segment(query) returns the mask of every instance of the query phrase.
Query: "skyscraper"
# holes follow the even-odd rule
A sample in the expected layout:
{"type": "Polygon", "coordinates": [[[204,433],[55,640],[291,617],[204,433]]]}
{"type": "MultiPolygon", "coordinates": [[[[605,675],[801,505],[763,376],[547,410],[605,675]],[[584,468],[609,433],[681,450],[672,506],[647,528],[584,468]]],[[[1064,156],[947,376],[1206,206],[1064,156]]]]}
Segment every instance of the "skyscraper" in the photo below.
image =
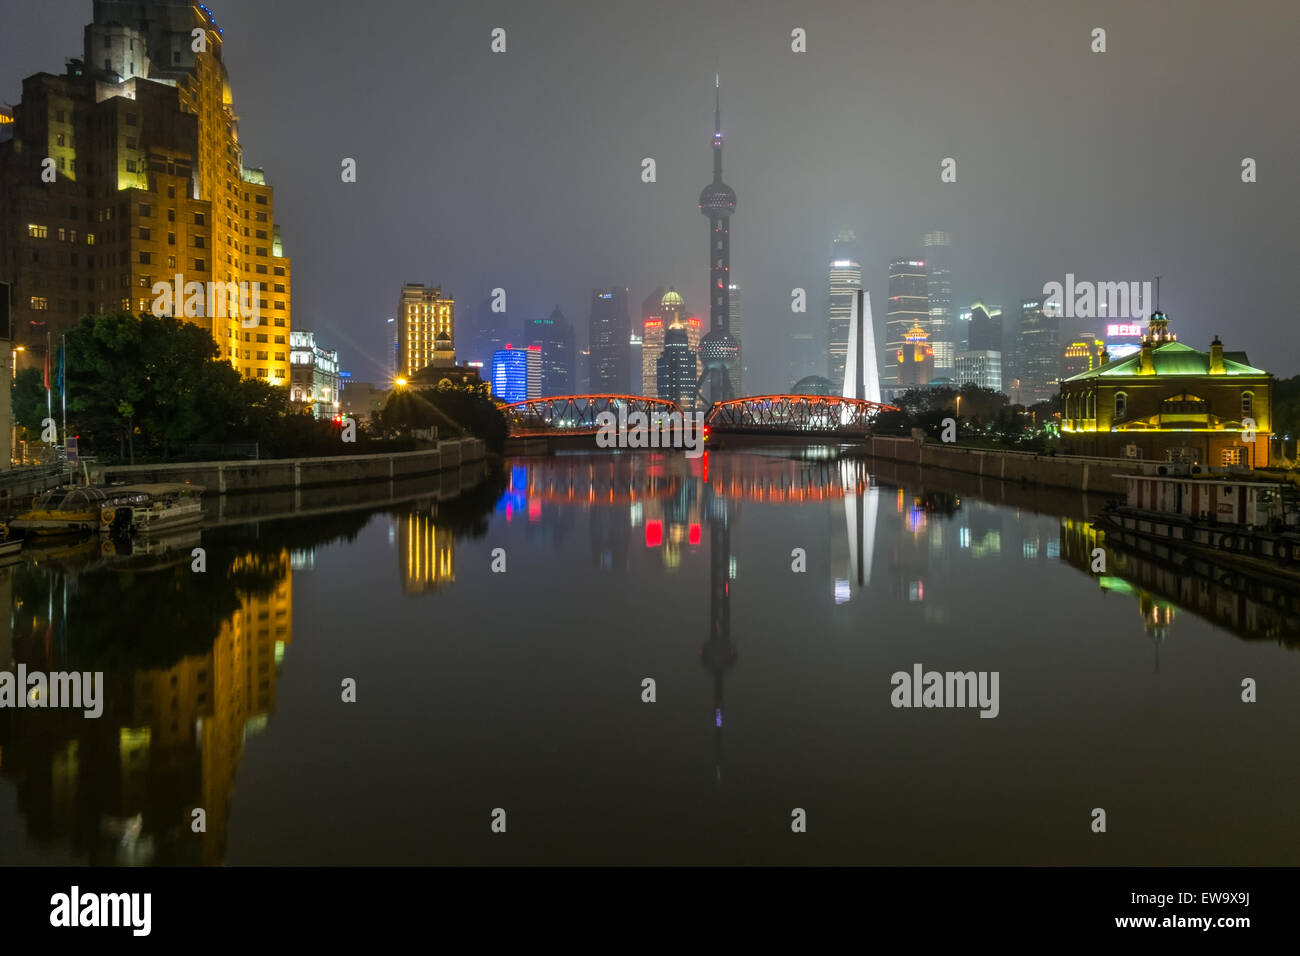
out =
{"type": "Polygon", "coordinates": [[[842,230],[833,243],[829,274],[828,354],[827,375],[837,391],[844,386],[846,358],[849,345],[850,325],[857,293],[862,287],[860,258],[855,234],[850,229],[842,230]]]}
{"type": "Polygon", "coordinates": [[[691,408],[695,397],[697,379],[695,358],[690,347],[685,326],[678,319],[666,330],[663,350],[657,361],[657,397],[674,401],[685,410],[691,408]]]}
{"type": "Polygon", "coordinates": [[[1002,362],[1003,358],[1003,317],[1001,308],[978,301],[971,305],[967,349],[958,352],[955,364],[956,379],[960,385],[970,383],[997,391],[1003,390],[1002,362]]]}
{"type": "Polygon", "coordinates": [[[399,376],[409,378],[429,365],[449,366],[454,364],[454,299],[450,296],[443,296],[440,286],[430,286],[420,283],[403,284],[397,311],[398,331],[399,376]]]}
{"type": "Polygon", "coordinates": [[[13,282],[15,341],[30,361],[45,359],[46,337],[71,328],[84,314],[120,310],[138,313],[155,311],[154,282],[238,283],[259,284],[257,325],[243,326],[251,316],[192,313],[177,302],[169,312],[209,330],[221,356],[243,375],[286,387],[289,381],[290,260],[284,256],[274,215],[274,192],[261,169],[247,167],[223,55],[224,33],[206,6],[173,0],[95,0],[92,23],[85,28],[83,57],[69,60],[65,74],[38,73],[24,79],[21,103],[15,108],[12,138],[0,143],[0,280],[13,282]],[[56,182],[41,180],[45,158],[54,160],[56,182]]]}
{"type": "Polygon", "coordinates": [[[539,347],[541,354],[541,377],[540,386],[542,395],[556,396],[573,394],[575,383],[574,333],[572,325],[556,305],[548,317],[528,320],[524,322],[523,335],[524,345],[539,347]]]}
{"type": "Polygon", "coordinates": [[[1031,403],[1050,398],[1060,377],[1062,352],[1059,343],[1060,317],[1048,314],[1043,296],[1036,296],[1020,300],[1020,345],[1023,356],[1021,375],[1022,402],[1031,403]]]}
{"type": "Polygon", "coordinates": [[[528,398],[528,362],[526,350],[508,347],[494,352],[492,364],[492,392],[494,396],[508,403],[523,401],[528,398]]]}
{"type": "Polygon", "coordinates": [[[953,367],[956,352],[954,321],[952,308],[951,235],[944,231],[932,231],[923,237],[924,253],[928,277],[929,321],[928,325],[929,347],[933,349],[934,368],[940,377],[945,377],[953,367]]]}
{"type": "Polygon", "coordinates": [[[624,286],[593,289],[590,322],[590,388],[593,393],[611,394],[627,394],[631,384],[630,349],[631,330],[628,309],[628,291],[624,286]]]}
{"type": "Polygon", "coordinates": [[[741,310],[740,285],[732,281],[729,285],[729,321],[728,332],[734,340],[736,345],[736,362],[731,382],[733,396],[738,397],[743,396],[744,360],[743,343],[741,337],[740,314],[741,310]]]}
{"type": "Polygon", "coordinates": [[[700,360],[703,366],[699,379],[698,394],[711,403],[735,397],[731,385],[738,358],[738,345],[729,333],[730,242],[729,235],[729,220],[736,207],[736,193],[722,181],[722,160],[723,138],[720,119],[720,80],[715,76],[715,129],[712,140],[713,162],[713,181],[702,190],[699,200],[700,212],[710,219],[710,327],[700,344],[700,360]]]}
{"type": "Polygon", "coordinates": [[[928,331],[930,317],[928,278],[925,260],[901,259],[892,260],[889,269],[888,292],[889,300],[886,327],[885,360],[882,371],[885,381],[898,382],[897,351],[905,346],[905,335],[915,324],[928,331]]]}

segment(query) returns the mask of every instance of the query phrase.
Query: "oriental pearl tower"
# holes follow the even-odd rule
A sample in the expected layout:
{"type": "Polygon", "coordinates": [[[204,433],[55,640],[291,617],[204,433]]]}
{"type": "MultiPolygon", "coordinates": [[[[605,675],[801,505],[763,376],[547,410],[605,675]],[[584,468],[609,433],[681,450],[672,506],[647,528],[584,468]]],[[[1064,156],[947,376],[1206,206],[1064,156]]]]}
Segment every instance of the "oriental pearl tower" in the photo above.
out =
{"type": "Polygon", "coordinates": [[[713,162],[713,181],[702,190],[699,200],[699,210],[710,220],[710,329],[700,342],[701,373],[696,389],[697,403],[713,403],[739,397],[732,393],[731,383],[738,360],[739,346],[729,332],[730,258],[729,220],[736,207],[736,192],[722,181],[722,159],[723,137],[720,121],[720,79],[715,75],[715,130],[712,140],[713,162]]]}

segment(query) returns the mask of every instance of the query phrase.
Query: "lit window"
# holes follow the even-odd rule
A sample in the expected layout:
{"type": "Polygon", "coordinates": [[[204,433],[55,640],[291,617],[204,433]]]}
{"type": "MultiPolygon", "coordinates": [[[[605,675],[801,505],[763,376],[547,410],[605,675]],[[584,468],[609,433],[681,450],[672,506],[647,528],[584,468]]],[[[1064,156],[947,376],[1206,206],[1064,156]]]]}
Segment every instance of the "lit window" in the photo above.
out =
{"type": "Polygon", "coordinates": [[[28,229],[29,237],[36,238],[47,238],[48,234],[48,227],[41,225],[29,224],[28,229]]]}
{"type": "Polygon", "coordinates": [[[1243,419],[1244,418],[1253,416],[1253,392],[1246,391],[1241,394],[1241,406],[1243,419]]]}

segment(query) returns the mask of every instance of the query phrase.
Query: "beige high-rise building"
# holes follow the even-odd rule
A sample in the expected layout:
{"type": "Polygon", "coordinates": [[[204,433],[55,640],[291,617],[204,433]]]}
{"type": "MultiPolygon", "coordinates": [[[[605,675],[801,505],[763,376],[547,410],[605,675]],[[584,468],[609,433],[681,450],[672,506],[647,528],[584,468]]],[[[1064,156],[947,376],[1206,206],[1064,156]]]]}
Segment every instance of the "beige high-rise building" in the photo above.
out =
{"type": "Polygon", "coordinates": [[[0,142],[0,278],[14,283],[16,341],[26,347],[21,364],[42,365],[48,343],[88,314],[120,310],[175,315],[209,328],[220,354],[244,375],[284,386],[289,381],[290,261],[284,255],[274,217],[274,194],[261,170],[245,167],[229,78],[223,62],[223,32],[208,9],[177,0],[94,0],[94,21],[85,29],[83,57],[70,60],[64,75],[41,73],[26,77],[9,140],[0,142]],[[207,283],[245,283],[250,306],[252,284],[258,285],[258,316],[214,314],[207,283]],[[204,285],[203,308],[187,310],[185,301],[160,304],[153,285],[179,282],[187,300],[186,282],[204,285]],[[53,183],[43,160],[54,160],[53,183]]]}
{"type": "Polygon", "coordinates": [[[454,297],[443,296],[440,286],[431,287],[420,283],[408,283],[403,286],[397,312],[398,328],[398,376],[408,379],[429,365],[452,366],[455,362],[454,339],[454,297]]]}

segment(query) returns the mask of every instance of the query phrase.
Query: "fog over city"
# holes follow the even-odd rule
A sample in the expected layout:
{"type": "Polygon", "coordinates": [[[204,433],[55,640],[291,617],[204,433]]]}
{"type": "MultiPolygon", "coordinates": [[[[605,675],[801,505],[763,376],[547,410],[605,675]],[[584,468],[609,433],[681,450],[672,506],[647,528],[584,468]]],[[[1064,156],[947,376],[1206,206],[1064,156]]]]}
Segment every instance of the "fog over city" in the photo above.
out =
{"type": "MultiPolygon", "coordinates": [[[[1069,272],[1086,279],[1137,280],[1163,274],[1162,303],[1183,339],[1204,347],[1217,331],[1285,376],[1300,367],[1300,343],[1287,330],[1300,137],[1293,118],[1299,8],[1289,0],[1230,5],[1201,0],[1075,5],[904,0],[855,4],[573,2],[326,5],[225,0],[212,9],[232,40],[226,51],[247,165],[265,168],[294,267],[295,327],[315,328],[359,379],[387,369],[384,326],[402,282],[439,283],[456,298],[458,326],[498,287],[506,288],[511,322],[547,314],[557,303],[585,341],[591,288],[626,284],[633,311],[655,286],[676,286],[692,313],[707,318],[704,222],[695,201],[710,172],[713,74],[721,73],[727,179],[739,195],[732,233],[732,272],[741,286],[747,380],[757,387],[779,387],[791,288],[808,288],[810,316],[824,316],[830,241],[842,227],[856,231],[879,324],[889,258],[919,254],[922,233],[943,228],[953,235],[955,306],[979,298],[1008,305],[1069,272]],[[357,183],[340,182],[341,158],[357,159],[357,183]],[[940,161],[956,159],[956,183],[940,183],[940,161]],[[1258,162],[1258,183],[1241,183],[1244,157],[1258,162]],[[507,52],[489,51],[491,30],[507,30],[507,52]],[[1107,52],[1090,51],[1090,30],[1107,30],[1107,52]],[[657,183],[639,178],[644,157],[656,159],[657,183]],[[794,28],[806,29],[807,53],[790,51],[794,28]]],[[[8,3],[0,57],[9,80],[0,101],[18,100],[18,79],[77,55],[88,2],[53,0],[39,4],[8,3]]]]}

